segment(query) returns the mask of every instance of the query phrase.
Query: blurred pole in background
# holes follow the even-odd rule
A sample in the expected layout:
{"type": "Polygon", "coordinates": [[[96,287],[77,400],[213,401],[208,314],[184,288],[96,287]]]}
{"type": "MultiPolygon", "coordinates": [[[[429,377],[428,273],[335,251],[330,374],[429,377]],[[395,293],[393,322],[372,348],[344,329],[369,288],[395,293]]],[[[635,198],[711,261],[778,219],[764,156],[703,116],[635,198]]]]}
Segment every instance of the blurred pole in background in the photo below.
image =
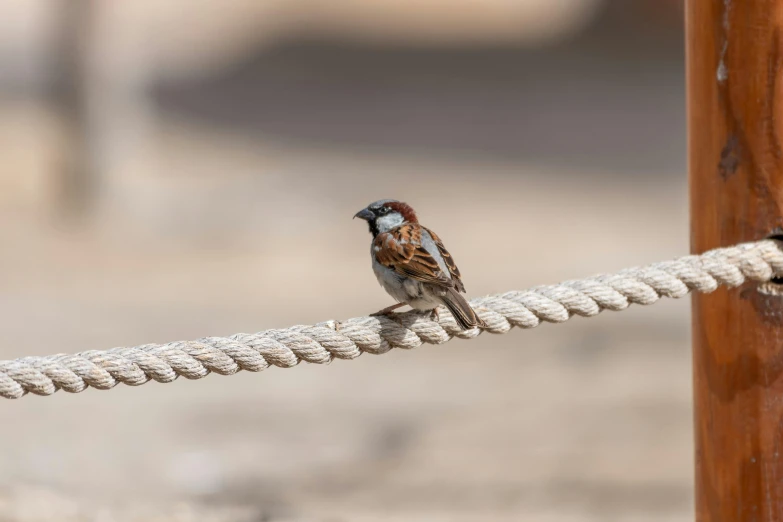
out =
{"type": "Polygon", "coordinates": [[[68,217],[84,217],[91,209],[97,188],[98,175],[96,171],[98,167],[94,143],[91,139],[91,132],[89,102],[90,82],[94,80],[89,62],[92,25],[95,19],[95,0],[67,0],[61,7],[61,35],[57,59],[60,75],[57,93],[59,109],[63,118],[66,137],[65,156],[62,175],[60,179],[57,202],[68,217]]]}
{"type": "Polygon", "coordinates": [[[67,156],[60,181],[59,204],[66,218],[89,220],[106,207],[122,201],[123,178],[136,176],[144,171],[136,161],[145,158],[154,122],[154,108],[148,91],[153,77],[152,57],[155,52],[143,35],[150,30],[131,16],[133,4],[117,0],[64,0],[61,21],[62,35],[58,55],[61,74],[58,101],[65,124],[67,156]]]}
{"type": "MultiPolygon", "coordinates": [[[[686,7],[688,131],[692,252],[702,252],[711,248],[760,239],[783,230],[783,152],[780,139],[783,134],[783,86],[781,64],[783,57],[783,0],[689,0],[686,7]]],[[[766,290],[751,282],[738,289],[693,296],[693,345],[696,472],[695,476],[697,520],[701,522],[742,521],[770,522],[783,520],[783,374],[783,285],[773,285],[766,290]]]]}

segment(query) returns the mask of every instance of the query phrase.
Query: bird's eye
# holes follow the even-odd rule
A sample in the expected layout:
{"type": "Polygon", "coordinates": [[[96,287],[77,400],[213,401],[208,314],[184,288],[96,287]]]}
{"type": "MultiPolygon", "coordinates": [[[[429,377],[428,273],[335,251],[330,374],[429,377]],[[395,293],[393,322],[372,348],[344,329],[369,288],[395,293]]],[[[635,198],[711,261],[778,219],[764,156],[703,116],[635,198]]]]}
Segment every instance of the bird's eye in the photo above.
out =
{"type": "Polygon", "coordinates": [[[387,207],[382,207],[379,209],[379,213],[382,215],[386,214],[391,210],[387,207]]]}

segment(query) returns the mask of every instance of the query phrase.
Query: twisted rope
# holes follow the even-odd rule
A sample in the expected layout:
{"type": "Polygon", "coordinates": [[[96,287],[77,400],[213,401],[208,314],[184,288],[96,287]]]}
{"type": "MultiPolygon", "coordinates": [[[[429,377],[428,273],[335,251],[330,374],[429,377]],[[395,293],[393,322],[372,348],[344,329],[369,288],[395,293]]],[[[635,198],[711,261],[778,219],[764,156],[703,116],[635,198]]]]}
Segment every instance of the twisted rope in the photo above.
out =
{"type": "MultiPolygon", "coordinates": [[[[50,395],[61,389],[75,394],[88,388],[111,389],[119,383],[137,386],[152,380],[164,383],[173,381],[180,376],[190,379],[200,379],[212,373],[230,375],[242,370],[257,372],[272,366],[292,367],[303,361],[325,365],[335,359],[354,359],[363,353],[382,354],[393,348],[412,349],[424,344],[442,344],[454,337],[473,338],[482,333],[477,329],[462,331],[448,311],[441,308],[438,321],[426,313],[410,312],[387,317],[360,317],[341,322],[329,321],[310,326],[299,326],[250,334],[236,334],[229,337],[209,337],[196,340],[105,350],[91,350],[72,355],[65,354],[0,361],[0,396],[14,400],[27,394],[50,395]]],[[[736,287],[748,280],[763,282],[783,274],[783,252],[776,241],[765,240],[721,249],[606,275],[473,299],[471,304],[487,325],[484,330],[497,334],[507,333],[512,327],[533,328],[543,322],[561,323],[576,315],[592,317],[604,310],[623,310],[633,303],[649,305],[663,297],[680,298],[692,291],[711,292],[721,286],[736,287]]]]}

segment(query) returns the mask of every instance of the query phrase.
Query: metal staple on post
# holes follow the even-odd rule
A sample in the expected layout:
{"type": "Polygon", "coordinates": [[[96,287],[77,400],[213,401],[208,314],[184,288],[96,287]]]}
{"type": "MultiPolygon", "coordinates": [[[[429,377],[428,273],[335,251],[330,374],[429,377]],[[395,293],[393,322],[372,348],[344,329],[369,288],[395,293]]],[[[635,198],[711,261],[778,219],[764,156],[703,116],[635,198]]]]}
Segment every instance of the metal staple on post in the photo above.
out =
{"type": "MultiPolygon", "coordinates": [[[[110,389],[120,383],[136,386],[150,381],[171,382],[180,376],[197,380],[213,373],[230,375],[242,370],[258,372],[271,366],[292,367],[303,361],[322,364],[338,359],[354,359],[363,353],[382,354],[393,348],[412,349],[424,344],[443,344],[454,337],[473,338],[482,333],[477,329],[462,332],[447,310],[441,310],[437,321],[428,314],[412,312],[386,317],[359,317],[340,322],[329,321],[310,326],[300,326],[245,334],[105,350],[91,350],[72,355],[65,354],[0,361],[0,396],[14,400],[27,394],[50,395],[59,390],[75,393],[89,388],[110,389]]],[[[691,291],[712,292],[720,286],[737,287],[747,280],[766,281],[783,274],[783,251],[774,239],[720,249],[606,275],[472,299],[471,304],[487,325],[485,331],[497,334],[507,333],[512,327],[533,328],[543,322],[562,323],[574,315],[592,317],[604,310],[623,310],[631,304],[652,304],[662,297],[681,298],[691,291]]]]}

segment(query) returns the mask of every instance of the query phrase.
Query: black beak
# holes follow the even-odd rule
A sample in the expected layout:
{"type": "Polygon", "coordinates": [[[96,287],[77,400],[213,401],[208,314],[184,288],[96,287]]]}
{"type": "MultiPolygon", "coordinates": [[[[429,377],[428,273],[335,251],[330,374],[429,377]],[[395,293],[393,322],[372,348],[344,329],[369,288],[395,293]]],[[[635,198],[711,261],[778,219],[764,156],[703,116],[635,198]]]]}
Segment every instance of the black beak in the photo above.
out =
{"type": "Polygon", "coordinates": [[[355,214],[354,219],[358,217],[359,218],[368,221],[374,219],[375,215],[371,211],[366,208],[362,210],[355,214]]]}

